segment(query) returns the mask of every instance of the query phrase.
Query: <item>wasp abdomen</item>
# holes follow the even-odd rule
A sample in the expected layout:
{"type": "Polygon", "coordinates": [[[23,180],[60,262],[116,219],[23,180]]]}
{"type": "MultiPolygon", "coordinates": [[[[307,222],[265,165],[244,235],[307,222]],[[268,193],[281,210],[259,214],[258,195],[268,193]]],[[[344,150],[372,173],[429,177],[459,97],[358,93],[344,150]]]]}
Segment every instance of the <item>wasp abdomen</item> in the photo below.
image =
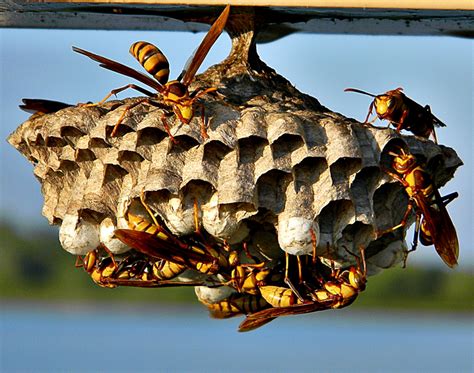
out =
{"type": "Polygon", "coordinates": [[[168,81],[169,73],[169,64],[167,59],[165,56],[157,47],[150,43],[142,41],[138,41],[133,44],[130,48],[130,52],[139,62],[145,69],[149,73],[159,82],[164,85],[168,81]]]}

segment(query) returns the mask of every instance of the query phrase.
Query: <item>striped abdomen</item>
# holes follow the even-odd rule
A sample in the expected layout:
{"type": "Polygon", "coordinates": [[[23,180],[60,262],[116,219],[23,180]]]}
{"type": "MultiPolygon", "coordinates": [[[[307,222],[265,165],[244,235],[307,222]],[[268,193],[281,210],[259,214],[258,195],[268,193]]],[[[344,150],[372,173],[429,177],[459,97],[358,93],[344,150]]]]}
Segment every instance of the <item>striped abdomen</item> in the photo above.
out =
{"type": "Polygon", "coordinates": [[[149,73],[159,82],[164,85],[168,81],[169,73],[169,64],[167,59],[165,56],[157,47],[150,43],[142,41],[138,41],[133,44],[130,48],[130,52],[139,62],[145,69],[149,73]]]}
{"type": "Polygon", "coordinates": [[[211,317],[220,319],[227,318],[243,314],[253,313],[269,307],[269,305],[263,297],[245,294],[232,294],[230,297],[212,304],[201,301],[203,303],[208,307],[211,317]]]}
{"type": "Polygon", "coordinates": [[[274,307],[288,307],[297,304],[301,303],[295,295],[291,289],[287,288],[269,285],[259,287],[262,296],[266,301],[274,307]]]}
{"type": "Polygon", "coordinates": [[[169,240],[171,238],[164,231],[161,227],[154,224],[148,221],[144,218],[134,214],[128,213],[128,224],[130,229],[142,232],[145,232],[155,236],[165,241],[169,240]]]}

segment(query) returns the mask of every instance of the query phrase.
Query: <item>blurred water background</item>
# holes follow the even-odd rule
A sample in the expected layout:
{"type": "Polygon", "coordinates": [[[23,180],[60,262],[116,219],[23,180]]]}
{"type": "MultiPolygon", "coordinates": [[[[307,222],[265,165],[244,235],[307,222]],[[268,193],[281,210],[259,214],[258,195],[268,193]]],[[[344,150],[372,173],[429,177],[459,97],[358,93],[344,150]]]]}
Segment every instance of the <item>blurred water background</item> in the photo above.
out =
{"type": "Polygon", "coordinates": [[[2,372],[18,371],[111,372],[338,372],[346,371],[359,372],[471,372],[473,367],[472,352],[472,319],[466,315],[421,313],[340,310],[336,312],[322,312],[318,314],[281,318],[258,330],[247,333],[236,333],[239,319],[215,321],[208,318],[203,310],[188,306],[174,307],[127,306],[123,304],[91,305],[74,304],[10,304],[2,309],[2,332],[5,344],[2,349],[2,372]]]}
{"type": "MultiPolygon", "coordinates": [[[[460,266],[455,270],[446,269],[433,248],[421,247],[409,257],[407,268],[390,269],[369,279],[367,290],[347,309],[278,319],[256,331],[242,334],[235,331],[241,319],[211,320],[204,308],[198,306],[192,289],[103,289],[95,286],[83,270],[74,268],[75,258],[60,249],[56,227],[49,227],[41,216],[42,196],[30,164],[15,150],[3,142],[0,148],[0,293],[1,299],[0,372],[53,372],[57,371],[114,372],[222,372],[373,371],[472,372],[474,351],[473,310],[474,301],[473,206],[473,40],[447,37],[378,37],[299,34],[257,47],[262,59],[302,90],[316,97],[327,107],[360,120],[365,118],[370,101],[342,91],[350,86],[378,93],[403,85],[408,95],[423,104],[429,103],[434,113],[449,126],[436,132],[441,143],[454,147],[465,163],[441,194],[458,191],[461,196],[448,206],[457,229],[461,245],[460,266]]],[[[112,89],[130,83],[129,79],[99,68],[95,63],[73,53],[70,48],[75,45],[141,69],[128,52],[129,45],[136,40],[147,40],[160,46],[171,62],[172,74],[177,75],[203,34],[172,33],[45,30],[4,30],[0,32],[1,58],[1,116],[0,137],[4,139],[29,116],[17,108],[23,97],[45,98],[73,103],[99,100],[112,89]]],[[[229,38],[225,36],[218,40],[201,69],[224,59],[229,49],[229,38]]],[[[136,94],[122,93],[121,98],[136,94]]]]}

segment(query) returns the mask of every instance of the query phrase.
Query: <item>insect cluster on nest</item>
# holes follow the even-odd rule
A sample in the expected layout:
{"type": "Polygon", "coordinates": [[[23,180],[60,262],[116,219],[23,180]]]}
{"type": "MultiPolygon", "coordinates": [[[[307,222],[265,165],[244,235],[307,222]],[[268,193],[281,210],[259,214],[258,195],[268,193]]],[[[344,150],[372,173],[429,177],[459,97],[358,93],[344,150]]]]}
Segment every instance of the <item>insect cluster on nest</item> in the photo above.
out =
{"type": "MultiPolygon", "coordinates": [[[[246,314],[239,331],[252,330],[280,316],[340,308],[350,305],[366,287],[367,275],[406,261],[407,254],[419,244],[432,245],[450,268],[457,264],[459,243],[445,205],[458,196],[456,192],[442,197],[436,190],[452,178],[461,161],[453,150],[437,144],[434,127],[444,125],[429,109],[408,98],[398,89],[374,97],[366,121],[375,107],[376,115],[396,126],[396,131],[362,124],[326,110],[315,99],[301,93],[270,68],[254,71],[243,63],[239,71],[230,58],[200,77],[194,77],[206,54],[225,27],[230,11],[228,5],[212,26],[178,79],[168,82],[169,64],[163,53],[149,42],[135,42],[129,50],[153,78],[112,60],[78,48],[73,50],[99,62],[102,67],[138,80],[157,91],[152,92],[134,84],[115,89],[100,102],[74,106],[47,100],[25,99],[22,108],[34,112],[33,116],[11,135],[9,141],[35,164],[35,175],[40,179],[45,200],[43,213],[52,224],[60,224],[60,240],[64,249],[78,256],[77,267],[83,267],[96,284],[105,287],[129,286],[142,287],[195,286],[197,297],[217,319],[246,314]],[[148,97],[107,102],[108,97],[128,88],[134,88],[148,97]],[[416,227],[412,246],[409,251],[404,240],[406,227],[415,221],[416,227]],[[417,137],[401,136],[401,129],[412,131],[417,137]],[[432,135],[436,143],[427,140],[432,135]]],[[[369,94],[350,87],[347,91],[369,94]]]]}

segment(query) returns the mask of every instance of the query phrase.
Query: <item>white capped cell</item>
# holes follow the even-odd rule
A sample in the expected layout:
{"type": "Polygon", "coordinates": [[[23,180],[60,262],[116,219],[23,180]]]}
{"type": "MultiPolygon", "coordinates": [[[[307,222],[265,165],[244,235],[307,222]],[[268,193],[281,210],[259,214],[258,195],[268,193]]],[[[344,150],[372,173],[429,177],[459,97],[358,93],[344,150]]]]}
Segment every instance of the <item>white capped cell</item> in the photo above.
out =
{"type": "Polygon", "coordinates": [[[317,243],[319,232],[319,225],[312,220],[301,217],[283,217],[279,219],[278,228],[278,241],[282,249],[289,254],[296,255],[311,255],[313,251],[313,242],[312,235],[314,234],[317,243]]]}
{"type": "Polygon", "coordinates": [[[61,244],[64,249],[74,255],[84,255],[90,251],[96,249],[100,243],[98,225],[80,218],[76,215],[66,215],[61,225],[59,232],[59,239],[61,244]]]}

